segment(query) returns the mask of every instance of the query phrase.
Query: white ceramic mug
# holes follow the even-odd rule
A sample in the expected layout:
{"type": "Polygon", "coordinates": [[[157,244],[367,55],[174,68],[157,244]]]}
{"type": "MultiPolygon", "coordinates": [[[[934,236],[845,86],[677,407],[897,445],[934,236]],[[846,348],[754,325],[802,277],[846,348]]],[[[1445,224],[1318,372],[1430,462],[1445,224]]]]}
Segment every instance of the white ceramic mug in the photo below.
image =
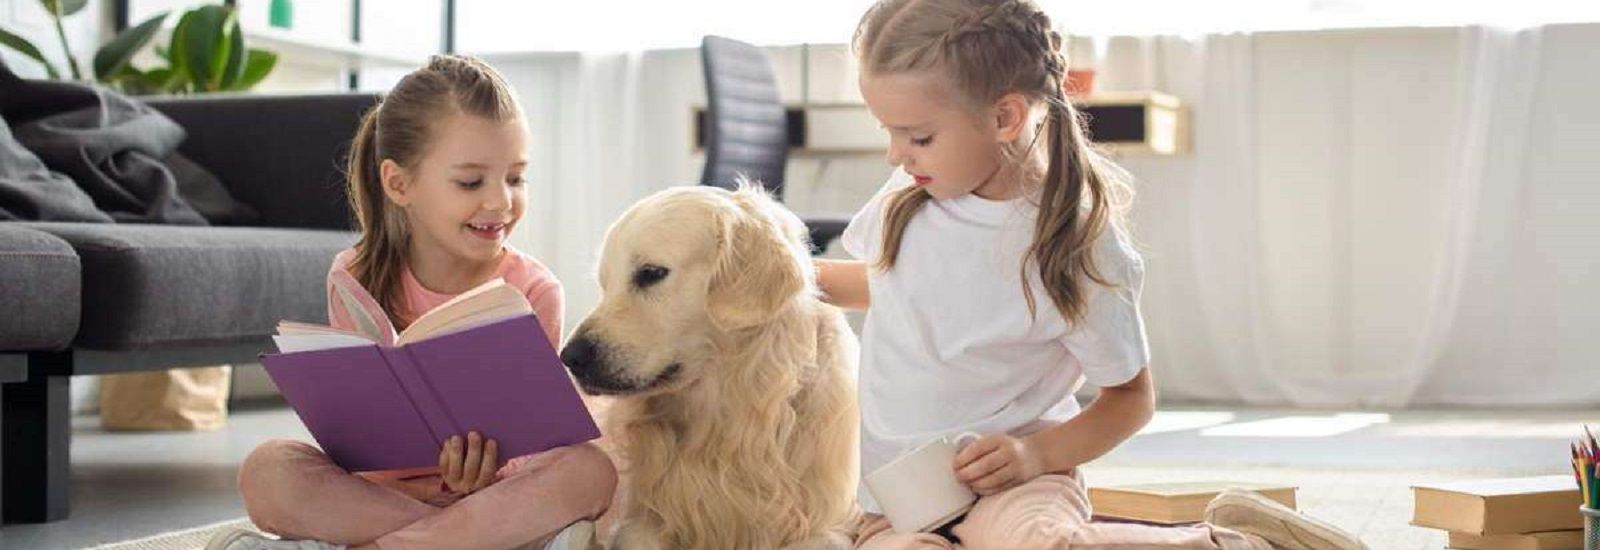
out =
{"type": "Polygon", "coordinates": [[[979,438],[978,434],[969,432],[930,441],[903,455],[867,475],[864,483],[895,530],[903,533],[924,532],[937,528],[955,519],[970,509],[977,499],[977,495],[957,479],[954,469],[954,459],[958,451],[979,438]]]}

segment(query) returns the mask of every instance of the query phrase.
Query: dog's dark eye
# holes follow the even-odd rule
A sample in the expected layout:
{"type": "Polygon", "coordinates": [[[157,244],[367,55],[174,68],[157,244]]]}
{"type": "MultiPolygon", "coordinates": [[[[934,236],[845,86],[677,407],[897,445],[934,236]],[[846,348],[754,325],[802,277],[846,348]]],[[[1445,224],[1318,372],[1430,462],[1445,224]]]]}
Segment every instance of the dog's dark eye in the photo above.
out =
{"type": "Polygon", "coordinates": [[[633,279],[634,286],[641,289],[650,287],[667,277],[670,271],[666,268],[661,266],[650,264],[646,264],[637,269],[634,274],[633,279]]]}

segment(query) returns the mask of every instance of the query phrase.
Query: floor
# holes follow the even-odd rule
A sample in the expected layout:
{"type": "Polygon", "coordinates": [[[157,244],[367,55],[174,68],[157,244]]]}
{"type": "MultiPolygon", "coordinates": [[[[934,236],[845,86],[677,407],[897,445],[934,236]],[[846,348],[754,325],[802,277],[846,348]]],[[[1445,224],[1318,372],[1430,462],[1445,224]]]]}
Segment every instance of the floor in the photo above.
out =
{"type": "MultiPolygon", "coordinates": [[[[1178,479],[1253,480],[1301,485],[1301,508],[1360,534],[1374,548],[1443,548],[1443,536],[1436,532],[1407,526],[1410,512],[1409,483],[1457,478],[1567,473],[1566,444],[1583,422],[1600,425],[1600,412],[1408,412],[1391,414],[1173,408],[1162,410],[1144,432],[1086,470],[1091,484],[1178,479]]],[[[99,430],[96,417],[80,417],[74,424],[72,518],[49,525],[7,525],[0,532],[0,547],[23,549],[81,548],[240,518],[243,513],[233,485],[239,462],[257,443],[272,437],[307,438],[294,413],[280,406],[235,411],[227,428],[212,433],[112,434],[99,430]]]]}

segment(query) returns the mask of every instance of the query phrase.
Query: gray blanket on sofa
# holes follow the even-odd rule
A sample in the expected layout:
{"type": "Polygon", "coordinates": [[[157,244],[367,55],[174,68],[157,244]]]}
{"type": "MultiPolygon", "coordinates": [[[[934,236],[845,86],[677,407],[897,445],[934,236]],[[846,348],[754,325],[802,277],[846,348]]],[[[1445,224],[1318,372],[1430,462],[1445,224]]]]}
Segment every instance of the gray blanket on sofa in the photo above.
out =
{"type": "Polygon", "coordinates": [[[76,186],[70,178],[51,170],[31,152],[15,140],[4,120],[0,118],[0,220],[74,221],[79,222],[109,222],[111,218],[96,208],[91,198],[76,186]]]}
{"type": "Polygon", "coordinates": [[[0,169],[0,219],[41,219],[40,213],[59,219],[201,225],[208,222],[180,196],[178,181],[162,160],[172,155],[186,135],[180,126],[147,106],[101,88],[72,83],[26,80],[15,77],[0,65],[0,115],[10,127],[16,142],[27,149],[19,151],[15,144],[0,143],[0,169]],[[81,196],[63,188],[49,176],[42,176],[26,158],[29,151],[50,168],[74,180],[81,196]],[[82,210],[83,194],[92,200],[93,207],[104,214],[99,218],[82,210]]]}

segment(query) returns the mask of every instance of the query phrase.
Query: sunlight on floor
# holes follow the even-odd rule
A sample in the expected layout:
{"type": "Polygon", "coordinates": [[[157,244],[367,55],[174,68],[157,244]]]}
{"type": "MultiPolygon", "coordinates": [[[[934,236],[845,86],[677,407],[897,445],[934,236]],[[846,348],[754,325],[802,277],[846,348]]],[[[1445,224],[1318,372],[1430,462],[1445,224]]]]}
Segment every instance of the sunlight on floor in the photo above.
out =
{"type": "Polygon", "coordinates": [[[1201,436],[1218,437],[1323,437],[1343,434],[1378,424],[1389,423],[1390,415],[1383,413],[1339,413],[1327,416],[1290,416],[1211,427],[1200,431],[1201,436]]]}
{"type": "MultiPolygon", "coordinates": [[[[1583,433],[1584,423],[1574,422],[1501,421],[1493,420],[1442,420],[1438,421],[1416,421],[1383,427],[1384,434],[1405,437],[1472,438],[1559,439],[1570,440],[1583,433]]],[[[1590,423],[1591,430],[1600,423],[1590,423]]]]}
{"type": "Polygon", "coordinates": [[[1228,423],[1237,418],[1237,414],[1233,412],[1211,411],[1179,411],[1157,410],[1152,419],[1138,434],[1143,435],[1201,429],[1228,423]]]}

